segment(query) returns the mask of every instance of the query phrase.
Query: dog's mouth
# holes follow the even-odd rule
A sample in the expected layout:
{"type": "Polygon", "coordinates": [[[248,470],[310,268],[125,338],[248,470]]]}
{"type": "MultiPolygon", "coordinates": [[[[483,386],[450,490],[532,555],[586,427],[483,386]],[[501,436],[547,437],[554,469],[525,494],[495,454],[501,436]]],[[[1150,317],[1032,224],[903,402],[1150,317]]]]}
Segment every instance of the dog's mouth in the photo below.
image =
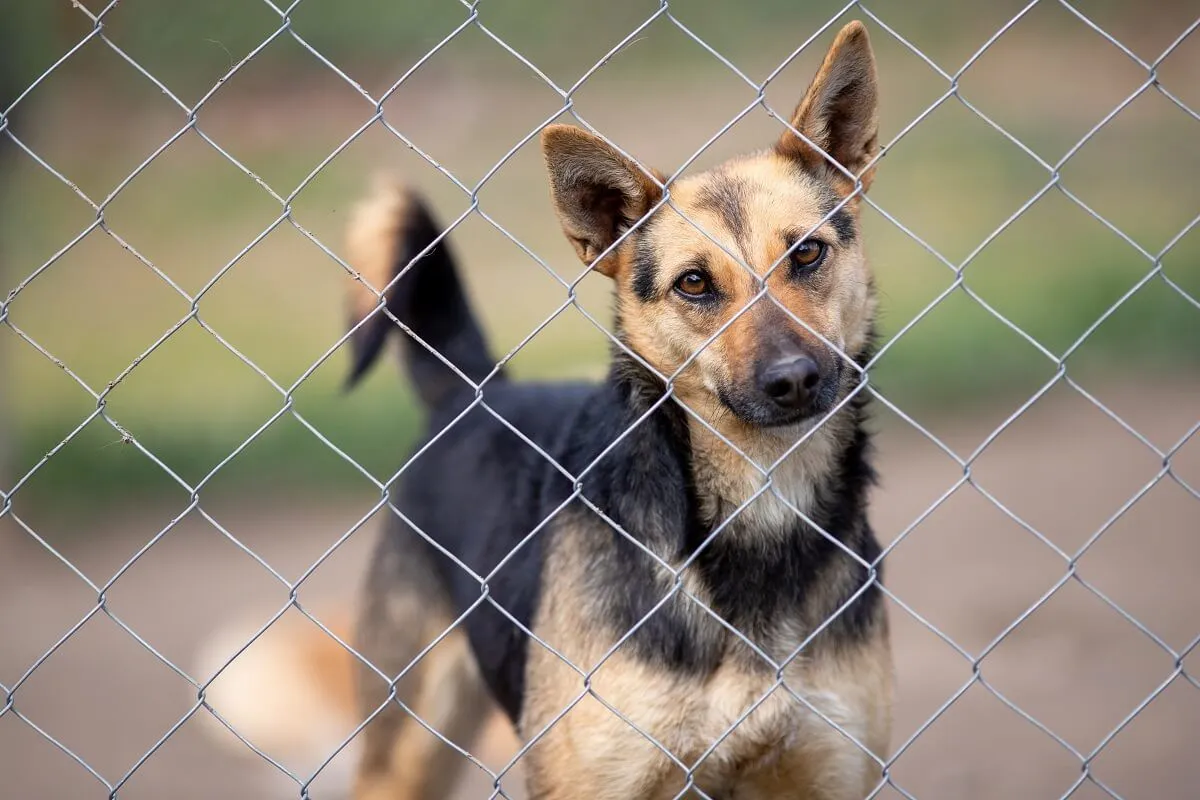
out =
{"type": "Polygon", "coordinates": [[[783,408],[773,403],[769,398],[757,396],[752,392],[727,391],[723,389],[718,394],[723,405],[742,421],[757,427],[772,428],[795,425],[822,415],[832,407],[832,403],[812,403],[803,408],[783,408]]]}
{"type": "Polygon", "coordinates": [[[840,397],[844,366],[840,360],[835,360],[830,369],[822,369],[819,379],[803,399],[798,402],[793,398],[781,398],[757,381],[752,381],[719,387],[717,393],[722,404],[740,420],[756,427],[773,428],[792,426],[817,419],[826,415],[834,408],[840,397]]]}

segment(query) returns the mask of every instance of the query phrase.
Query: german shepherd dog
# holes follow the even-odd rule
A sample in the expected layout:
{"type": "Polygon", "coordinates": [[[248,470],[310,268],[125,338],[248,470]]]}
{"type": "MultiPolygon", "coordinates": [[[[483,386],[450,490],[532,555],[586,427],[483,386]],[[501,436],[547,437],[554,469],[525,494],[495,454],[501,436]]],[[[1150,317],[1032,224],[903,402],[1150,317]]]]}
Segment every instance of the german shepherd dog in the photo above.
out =
{"type": "Polygon", "coordinates": [[[668,206],[661,174],[645,171],[600,138],[575,127],[551,124],[541,135],[554,204],[566,235],[583,262],[614,281],[617,340],[607,377],[596,386],[510,383],[489,353],[439,226],[417,198],[401,187],[386,187],[357,210],[349,235],[350,262],[381,294],[355,283],[352,382],[368,370],[399,321],[413,334],[402,336],[404,363],[429,417],[428,433],[393,497],[396,509],[371,561],[358,623],[357,648],[393,685],[365,666],[360,674],[361,719],[380,709],[365,729],[354,793],[356,800],[442,799],[465,758],[423,727],[466,747],[496,700],[527,744],[528,795],[539,800],[708,798],[861,798],[877,785],[889,740],[892,666],[877,564],[881,552],[867,521],[866,500],[872,479],[860,368],[871,356],[875,302],[859,229],[860,196],[871,184],[877,151],[877,74],[867,32],[857,21],[843,28],[775,146],[670,184],[668,206]]]}

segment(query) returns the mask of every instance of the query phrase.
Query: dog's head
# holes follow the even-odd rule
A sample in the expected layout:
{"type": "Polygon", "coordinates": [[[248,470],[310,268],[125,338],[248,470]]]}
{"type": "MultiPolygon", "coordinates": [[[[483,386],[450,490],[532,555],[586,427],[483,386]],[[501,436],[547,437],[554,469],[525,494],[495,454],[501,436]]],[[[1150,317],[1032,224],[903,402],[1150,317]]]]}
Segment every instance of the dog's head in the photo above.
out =
{"type": "Polygon", "coordinates": [[[789,123],[803,138],[787,130],[770,150],[732,159],[712,170],[672,182],[667,206],[660,173],[648,173],[598,137],[572,126],[548,126],[542,137],[554,200],[564,231],[584,263],[615,280],[620,336],[629,347],[664,375],[672,375],[700,350],[674,382],[683,401],[731,413],[752,426],[788,425],[831,410],[848,384],[848,364],[830,345],[851,358],[861,355],[870,337],[875,300],[859,234],[859,193],[871,184],[877,151],[877,79],[866,29],[856,21],[842,29],[789,123]]]}

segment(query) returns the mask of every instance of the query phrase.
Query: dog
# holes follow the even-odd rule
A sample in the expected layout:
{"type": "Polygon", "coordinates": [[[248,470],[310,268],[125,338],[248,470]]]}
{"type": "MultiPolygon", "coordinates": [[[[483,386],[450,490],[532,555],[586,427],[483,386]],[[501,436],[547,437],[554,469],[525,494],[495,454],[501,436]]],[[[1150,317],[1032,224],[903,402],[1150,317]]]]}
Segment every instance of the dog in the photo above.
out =
{"type": "Polygon", "coordinates": [[[642,168],[598,136],[566,125],[550,125],[540,135],[554,203],[564,233],[584,264],[614,281],[616,340],[607,377],[596,386],[512,383],[490,355],[439,227],[419,198],[401,187],[385,188],[359,210],[350,232],[351,261],[378,293],[359,286],[352,308],[353,382],[368,371],[391,333],[404,329],[403,360],[429,418],[427,435],[394,495],[395,514],[371,561],[358,622],[357,648],[394,686],[369,667],[360,668],[361,713],[368,715],[354,792],[356,800],[445,798],[463,755],[426,735],[424,747],[405,742],[426,724],[456,743],[470,741],[494,698],[525,741],[529,796],[538,800],[674,798],[694,791],[710,798],[860,798],[877,786],[889,739],[893,668],[879,578],[881,551],[867,520],[867,494],[873,479],[860,368],[871,359],[876,300],[860,237],[859,209],[879,154],[876,69],[867,31],[857,21],[842,29],[776,145],[671,183],[667,205],[663,175],[642,168]]]}
{"type": "Polygon", "coordinates": [[[351,298],[351,386],[370,370],[390,337],[401,331],[403,362],[428,416],[427,432],[391,496],[395,509],[369,563],[356,625],[358,720],[370,720],[355,739],[354,800],[440,800],[449,796],[468,747],[497,704],[525,744],[521,759],[533,800],[658,800],[667,798],[853,800],[874,790],[890,743],[893,672],[878,545],[866,516],[872,473],[861,368],[872,358],[876,299],[860,233],[859,210],[878,158],[876,69],[867,31],[855,21],[841,30],[781,137],[772,147],[672,182],[642,168],[598,136],[567,125],[548,125],[541,137],[556,213],[581,262],[614,282],[616,340],[606,378],[596,385],[513,383],[489,352],[441,229],[419,198],[401,185],[385,184],[356,210],[348,231],[349,263],[360,273],[351,298]]]}

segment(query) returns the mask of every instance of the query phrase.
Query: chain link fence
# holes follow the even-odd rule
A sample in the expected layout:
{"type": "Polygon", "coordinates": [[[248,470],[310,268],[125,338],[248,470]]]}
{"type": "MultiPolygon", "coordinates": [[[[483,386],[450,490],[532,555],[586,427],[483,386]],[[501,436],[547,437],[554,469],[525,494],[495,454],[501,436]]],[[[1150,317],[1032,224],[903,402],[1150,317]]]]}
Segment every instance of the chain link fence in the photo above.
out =
{"type": "MultiPolygon", "coordinates": [[[[0,112],[0,134],[19,151],[16,157],[34,162],[90,209],[93,219],[45,262],[28,269],[18,263],[16,280],[0,305],[0,331],[60,369],[89,400],[91,410],[63,440],[34,463],[14,463],[12,479],[0,488],[0,518],[6,518],[15,529],[52,555],[94,594],[94,606],[18,675],[2,675],[0,718],[18,722],[47,741],[96,780],[96,796],[125,797],[127,784],[194,716],[211,716],[223,721],[220,708],[210,703],[206,693],[210,683],[285,614],[301,613],[354,657],[361,659],[354,646],[302,603],[302,591],[315,571],[379,512],[401,514],[388,497],[391,489],[413,462],[384,477],[365,467],[297,407],[293,397],[311,376],[344,347],[352,332],[344,335],[292,383],[280,382],[227,339],[202,314],[207,294],[251,251],[279,228],[290,228],[317,247],[351,279],[361,279],[354,263],[346,263],[337,244],[325,241],[305,226],[294,212],[294,203],[328,166],[369,130],[384,130],[427,163],[461,192],[467,206],[447,227],[442,236],[448,236],[468,219],[481,220],[518,248],[556,284],[560,304],[503,356],[495,369],[503,367],[537,337],[546,337],[550,326],[569,309],[582,315],[615,347],[624,347],[605,322],[578,302],[577,292],[588,271],[566,278],[502,224],[480,200],[480,191],[551,122],[570,122],[588,130],[622,150],[621,144],[590,123],[575,101],[577,94],[612,58],[638,40],[649,26],[668,24],[719,63],[749,89],[746,105],[709,138],[664,181],[668,194],[663,203],[671,205],[669,190],[676,178],[703,157],[745,117],[764,114],[777,121],[781,130],[790,117],[790,108],[777,108],[768,103],[767,92],[782,71],[804,52],[823,49],[817,42],[851,18],[863,19],[878,43],[885,38],[922,60],[940,80],[942,89],[936,99],[883,142],[881,159],[943,107],[954,104],[967,111],[1022,152],[1041,171],[1042,183],[1011,215],[979,241],[964,259],[947,256],[909,227],[893,211],[865,194],[861,201],[941,265],[952,280],[918,312],[903,322],[864,369],[864,380],[842,405],[861,393],[903,420],[954,464],[958,477],[940,493],[937,499],[897,531],[882,531],[886,545],[880,559],[887,557],[959,490],[970,490],[1058,557],[1059,577],[1045,593],[1005,625],[1001,633],[981,648],[966,648],[888,587],[881,589],[891,602],[893,615],[908,615],[958,654],[966,668],[966,678],[923,723],[901,734],[890,753],[873,753],[883,775],[871,796],[915,797],[893,773],[893,767],[972,687],[979,687],[1054,742],[1075,761],[1079,776],[1060,795],[1123,797],[1092,768],[1098,756],[1168,687],[1182,682],[1197,690],[1200,684],[1188,671],[1185,661],[1200,641],[1199,636],[1182,646],[1168,642],[1079,572],[1079,562],[1131,508],[1160,484],[1173,483],[1191,497],[1191,516],[1200,511],[1200,492],[1172,463],[1200,428],[1200,419],[1169,445],[1156,444],[1075,378],[1068,368],[1069,360],[1130,298],[1154,282],[1169,289],[1200,315],[1200,301],[1163,268],[1163,261],[1200,221],[1196,208],[1185,209],[1192,219],[1160,247],[1149,248],[1083,199],[1062,177],[1067,166],[1100,132],[1133,103],[1147,94],[1160,96],[1193,122],[1200,122],[1200,115],[1174,90],[1160,81],[1159,68],[1195,33],[1200,18],[1178,31],[1177,37],[1152,60],[1140,56],[1097,23],[1078,4],[1060,0],[1033,0],[1015,13],[980,44],[962,64],[952,69],[935,62],[899,32],[888,15],[874,11],[870,2],[850,2],[818,28],[807,32],[791,54],[761,80],[750,76],[687,25],[675,11],[673,3],[664,0],[607,53],[570,85],[559,83],[490,29],[485,20],[486,2],[463,3],[461,22],[382,93],[372,94],[301,35],[292,25],[291,16],[301,0],[288,5],[262,0],[271,13],[277,16],[276,29],[246,56],[230,66],[228,73],[195,103],[185,102],[166,84],[106,34],[106,20],[119,5],[115,0],[97,11],[76,2],[74,12],[87,20],[91,30],[0,112]],[[1162,681],[1138,703],[1091,749],[1080,749],[989,683],[981,666],[986,658],[1068,583],[1082,588],[1116,613],[1161,651],[1162,681]],[[992,444],[1046,395],[1068,386],[1145,448],[1159,465],[1157,471],[1102,524],[1089,534],[1080,546],[1066,549],[995,496],[973,470],[978,459],[992,444]],[[108,595],[137,563],[185,518],[192,514],[200,514],[278,581],[279,608],[215,674],[195,674],[159,650],[109,606],[108,595]],[[39,725],[38,720],[22,709],[22,688],[53,655],[96,615],[106,616],[159,662],[194,689],[194,703],[124,774],[102,773],[69,746],[61,735],[39,725]],[[1052,370],[1053,375],[974,447],[965,453],[946,442],[871,381],[873,367],[949,297],[964,295],[1037,351],[1052,370]],[[1050,161],[960,92],[960,80],[976,62],[1038,6],[1053,5],[1066,11],[1074,21],[1100,37],[1142,74],[1140,85],[1100,119],[1059,158],[1050,161]],[[301,425],[378,491],[377,504],[296,578],[288,578],[206,512],[203,502],[212,479],[284,417],[301,425]],[[1037,202],[1056,193],[1128,245],[1142,260],[1145,273],[1065,348],[1050,348],[987,301],[966,279],[968,267],[1037,202]],[[64,555],[17,511],[22,491],[79,433],[94,422],[109,425],[124,446],[135,449],[191,498],[186,507],[105,580],[93,580],[64,555]],[[199,326],[216,343],[270,385],[278,395],[277,411],[199,480],[188,480],[135,434],[136,426],[126,424],[108,407],[109,394],[185,326],[199,326]],[[180,138],[192,135],[199,137],[208,147],[249,179],[275,204],[276,217],[198,290],[189,291],[122,234],[106,215],[111,203],[180,138]],[[83,240],[92,235],[107,236],[185,302],[189,310],[146,346],[143,352],[103,386],[88,380],[16,321],[15,314],[27,289],[83,240]],[[540,120],[475,182],[462,180],[385,116],[384,104],[421,68],[467,30],[480,34],[521,64],[559,98],[559,108],[540,120]],[[81,48],[101,43],[177,107],[179,128],[104,196],[88,193],[39,152],[38,144],[15,125],[28,96],[71,60],[81,48]],[[316,164],[300,183],[287,190],[272,185],[223,146],[219,136],[206,130],[203,119],[204,107],[229,79],[244,69],[268,46],[280,39],[289,39],[356,94],[368,115],[366,120],[316,164]]],[[[293,782],[293,796],[308,797],[311,785],[361,732],[374,715],[357,726],[340,746],[333,748],[315,771],[298,773],[242,735],[234,723],[222,723],[244,746],[293,782]]],[[[528,749],[537,743],[544,731],[522,745],[499,769],[486,766],[457,742],[451,742],[432,727],[427,728],[485,772],[492,786],[490,797],[522,797],[513,772],[528,749]]],[[[548,460],[552,458],[488,404],[488,377],[476,384],[459,374],[478,391],[473,406],[486,411],[548,460]]],[[[489,596],[487,586],[493,575],[472,575],[481,587],[479,604],[491,604],[533,640],[531,646],[550,648],[489,596]]],[[[691,781],[700,763],[683,763],[643,731],[673,761],[688,779],[687,791],[706,797],[691,781]]],[[[594,665],[571,665],[580,675],[580,699],[593,693],[588,680],[603,663],[594,665]]],[[[725,736],[776,691],[790,691],[781,678],[768,693],[743,711],[725,736]]],[[[767,481],[742,507],[769,491],[811,525],[811,521],[767,481]]],[[[588,471],[576,476],[555,464],[577,487],[572,499],[588,502],[581,492],[588,471]]],[[[696,413],[684,408],[692,419],[708,428],[735,452],[737,447],[696,413]]],[[[687,566],[662,565],[676,575],[674,592],[686,592],[682,578],[687,566]]],[[[752,649],[757,646],[710,610],[709,614],[752,649]]],[[[836,728],[836,723],[795,693],[791,695],[836,728]]],[[[399,678],[376,670],[381,681],[394,685],[399,678]]],[[[767,479],[778,464],[758,465],[767,479]]],[[[725,523],[713,530],[701,549],[724,530],[725,523]]],[[[636,425],[618,436],[616,441],[638,434],[636,425]]],[[[627,641],[648,617],[626,633],[619,644],[627,641]]],[[[619,533],[637,543],[635,534],[616,527],[619,533]]],[[[865,565],[874,577],[879,562],[865,565]]],[[[659,403],[674,402],[669,391],[659,403]]],[[[385,287],[370,287],[380,298],[385,287]]],[[[675,376],[662,376],[669,388],[675,376]]],[[[461,618],[430,647],[461,623],[461,618]]],[[[807,435],[788,454],[803,446],[807,435]]],[[[844,203],[827,214],[829,220],[844,203]]],[[[622,152],[637,161],[637,153],[622,152]]],[[[1200,631],[1200,616],[1192,629],[1200,631]]],[[[1200,130],[1193,126],[1190,135],[1194,137],[1200,130]]],[[[836,537],[824,534],[839,547],[836,537]]],[[[1194,182],[1194,174],[1181,179],[1194,182]]],[[[1200,777],[1192,786],[1200,790],[1200,777]]],[[[693,222],[700,234],[709,235],[693,222]]],[[[886,181],[886,169],[879,180],[886,181]]]]}

